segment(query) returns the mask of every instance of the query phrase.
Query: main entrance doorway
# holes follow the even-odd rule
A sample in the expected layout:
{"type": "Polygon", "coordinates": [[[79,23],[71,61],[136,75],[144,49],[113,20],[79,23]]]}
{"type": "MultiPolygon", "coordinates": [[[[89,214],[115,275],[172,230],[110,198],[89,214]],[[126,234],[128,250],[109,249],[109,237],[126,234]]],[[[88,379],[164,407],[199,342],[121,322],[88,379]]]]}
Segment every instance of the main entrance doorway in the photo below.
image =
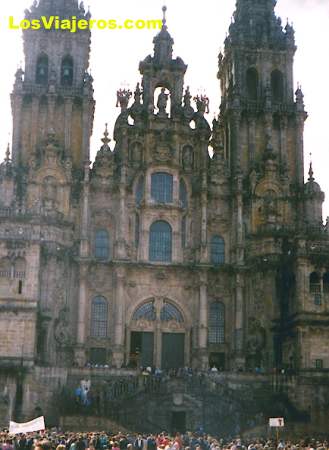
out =
{"type": "Polygon", "coordinates": [[[174,411],[172,412],[171,423],[171,430],[172,434],[177,433],[175,432],[185,433],[186,429],[186,412],[184,411],[174,411]]]}
{"type": "Polygon", "coordinates": [[[184,345],[185,337],[184,333],[162,333],[162,362],[161,366],[163,369],[180,368],[184,367],[184,345]]]}
{"type": "Polygon", "coordinates": [[[153,358],[154,340],[154,336],[153,332],[131,332],[131,342],[130,359],[132,364],[136,367],[144,367],[153,366],[153,358]]]}
{"type": "Polygon", "coordinates": [[[225,353],[221,352],[211,352],[209,356],[209,366],[210,368],[215,367],[219,370],[221,371],[225,370],[225,353]]]}

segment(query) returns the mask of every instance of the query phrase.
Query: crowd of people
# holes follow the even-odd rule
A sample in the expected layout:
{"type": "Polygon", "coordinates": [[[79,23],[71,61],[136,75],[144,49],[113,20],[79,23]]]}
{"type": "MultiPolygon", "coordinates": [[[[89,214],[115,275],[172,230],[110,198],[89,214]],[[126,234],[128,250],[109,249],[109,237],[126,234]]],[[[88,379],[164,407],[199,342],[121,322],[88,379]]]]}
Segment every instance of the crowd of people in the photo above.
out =
{"type": "Polygon", "coordinates": [[[272,439],[254,439],[250,440],[237,438],[226,440],[214,437],[201,433],[189,433],[171,435],[165,432],[157,434],[126,434],[120,433],[116,434],[103,432],[85,433],[76,433],[53,431],[48,431],[16,435],[11,435],[5,429],[0,435],[0,450],[329,450],[329,444],[328,440],[319,440],[308,438],[301,440],[288,441],[272,439]]]}

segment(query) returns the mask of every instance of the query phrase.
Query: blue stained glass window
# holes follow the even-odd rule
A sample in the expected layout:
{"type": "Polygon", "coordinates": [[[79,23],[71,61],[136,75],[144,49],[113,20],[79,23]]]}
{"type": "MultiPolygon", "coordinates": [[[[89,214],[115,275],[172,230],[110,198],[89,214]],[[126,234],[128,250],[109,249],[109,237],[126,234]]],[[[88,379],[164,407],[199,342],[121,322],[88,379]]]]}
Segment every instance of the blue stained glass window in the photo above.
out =
{"type": "Polygon", "coordinates": [[[142,319],[150,321],[155,321],[156,319],[156,311],[154,306],[154,302],[152,301],[153,302],[148,302],[143,304],[136,309],[133,315],[133,320],[138,320],[142,319]]]}
{"type": "Polygon", "coordinates": [[[91,337],[98,338],[106,338],[108,333],[108,305],[107,301],[104,297],[98,296],[93,299],[91,307],[91,337]]]}
{"type": "Polygon", "coordinates": [[[208,339],[209,343],[214,344],[220,344],[225,342],[225,307],[223,303],[219,302],[212,302],[209,309],[208,332],[208,339]]]}
{"type": "Polygon", "coordinates": [[[211,242],[211,260],[212,264],[219,265],[224,263],[225,261],[225,244],[224,239],[220,236],[216,235],[212,237],[211,242]]]}
{"type": "Polygon", "coordinates": [[[165,301],[160,313],[160,320],[163,321],[169,321],[173,320],[178,322],[181,323],[184,321],[181,313],[175,306],[170,303],[165,301]]]}
{"type": "Polygon", "coordinates": [[[171,227],[167,222],[163,221],[157,221],[152,224],[150,228],[149,245],[149,261],[155,261],[170,262],[172,258],[172,231],[171,227]]]}
{"type": "Polygon", "coordinates": [[[188,204],[188,195],[186,185],[183,179],[181,179],[180,182],[179,197],[181,204],[181,205],[183,208],[187,208],[188,204]]]}
{"type": "Polygon", "coordinates": [[[105,230],[96,230],[95,239],[95,257],[98,259],[108,259],[109,257],[109,233],[105,230]]]}
{"type": "Polygon", "coordinates": [[[152,199],[160,203],[171,203],[173,200],[173,175],[166,173],[159,172],[151,174],[151,195],[152,199]]]}
{"type": "Polygon", "coordinates": [[[144,178],[142,177],[140,177],[137,184],[135,196],[136,205],[139,207],[143,199],[144,193],[144,178]]]}

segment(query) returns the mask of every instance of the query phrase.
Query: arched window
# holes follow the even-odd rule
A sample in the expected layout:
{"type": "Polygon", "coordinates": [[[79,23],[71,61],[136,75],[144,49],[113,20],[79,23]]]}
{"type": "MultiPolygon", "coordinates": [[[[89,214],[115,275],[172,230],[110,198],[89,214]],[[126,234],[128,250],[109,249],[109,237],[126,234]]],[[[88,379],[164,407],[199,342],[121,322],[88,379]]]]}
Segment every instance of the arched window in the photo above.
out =
{"type": "Polygon", "coordinates": [[[154,304],[154,302],[152,301],[143,304],[136,309],[133,315],[133,320],[139,320],[143,319],[149,321],[155,321],[156,319],[156,312],[154,304]]]}
{"type": "Polygon", "coordinates": [[[26,262],[24,258],[20,258],[20,257],[14,260],[14,277],[17,278],[25,278],[26,266],[26,262]]]}
{"type": "Polygon", "coordinates": [[[258,94],[258,73],[256,69],[254,68],[249,68],[246,73],[246,78],[247,96],[249,100],[253,100],[253,101],[257,100],[258,94]]]}
{"type": "Polygon", "coordinates": [[[220,236],[216,235],[211,238],[211,260],[212,264],[219,265],[224,263],[225,261],[225,244],[224,239],[220,236]]]}
{"type": "Polygon", "coordinates": [[[284,87],[283,76],[282,72],[278,70],[274,70],[271,74],[271,86],[272,98],[274,102],[281,102],[283,101],[284,91],[284,87]]]}
{"type": "Polygon", "coordinates": [[[163,221],[157,221],[152,224],[150,228],[149,245],[149,260],[152,261],[170,262],[172,258],[172,231],[171,227],[167,222],[163,221]]]}
{"type": "Polygon", "coordinates": [[[329,292],[329,272],[325,272],[323,275],[323,293],[324,293],[328,294],[329,292]]]}
{"type": "Polygon", "coordinates": [[[182,219],[181,226],[181,236],[182,248],[185,248],[186,246],[186,217],[185,215],[182,219]]]}
{"type": "Polygon", "coordinates": [[[154,201],[161,203],[171,203],[173,200],[173,177],[171,174],[160,172],[151,174],[151,196],[154,201]]]}
{"type": "Polygon", "coordinates": [[[313,272],[310,274],[309,281],[309,287],[310,293],[321,293],[321,280],[319,275],[317,272],[313,272]]]}
{"type": "Polygon", "coordinates": [[[36,83],[42,85],[46,85],[48,82],[48,56],[45,54],[43,54],[38,57],[37,61],[36,70],[36,83]]]}
{"type": "Polygon", "coordinates": [[[139,244],[140,230],[140,219],[138,214],[136,214],[135,217],[135,246],[137,249],[139,244]]]}
{"type": "Polygon", "coordinates": [[[187,208],[188,206],[188,195],[186,185],[183,179],[180,179],[179,193],[179,197],[181,205],[183,208],[187,208]]]}
{"type": "Polygon", "coordinates": [[[183,317],[181,313],[177,308],[177,307],[166,301],[164,301],[164,304],[161,310],[160,315],[160,320],[166,322],[171,321],[175,321],[180,323],[184,322],[183,317]]]}
{"type": "Polygon", "coordinates": [[[107,301],[104,297],[98,296],[92,300],[91,311],[91,337],[96,338],[106,338],[108,334],[108,305],[107,301]]]}
{"type": "Polygon", "coordinates": [[[219,302],[214,302],[210,304],[209,312],[208,325],[208,340],[210,344],[221,344],[225,342],[225,307],[223,303],[219,302]]]}
{"type": "Polygon", "coordinates": [[[97,230],[95,236],[95,257],[98,259],[108,259],[109,257],[109,233],[105,230],[97,230]]]}
{"type": "Polygon", "coordinates": [[[135,197],[136,205],[139,207],[143,199],[144,193],[144,178],[141,176],[138,181],[136,188],[135,197]]]}
{"type": "Polygon", "coordinates": [[[66,56],[62,59],[61,68],[61,85],[66,86],[72,86],[73,82],[73,60],[71,56],[66,56]]]}

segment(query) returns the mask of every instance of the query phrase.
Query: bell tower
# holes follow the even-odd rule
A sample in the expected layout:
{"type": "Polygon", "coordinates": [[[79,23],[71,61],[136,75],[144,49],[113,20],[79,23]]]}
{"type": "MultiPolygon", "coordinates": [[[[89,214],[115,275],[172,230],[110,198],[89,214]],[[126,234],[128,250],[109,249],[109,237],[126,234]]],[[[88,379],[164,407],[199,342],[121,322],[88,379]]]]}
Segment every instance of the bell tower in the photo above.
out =
{"type": "MultiPolygon", "coordinates": [[[[85,160],[89,160],[89,142],[92,131],[94,108],[92,81],[91,75],[87,72],[89,64],[90,44],[90,30],[78,30],[74,33],[69,30],[46,29],[42,28],[38,30],[28,29],[23,31],[25,62],[25,70],[19,69],[17,72],[13,91],[11,95],[13,118],[13,138],[12,147],[14,163],[26,164],[32,159],[38,159],[49,134],[54,135],[65,158],[69,158],[75,168],[82,168],[85,160]]],[[[85,11],[82,4],[78,5],[77,0],[40,0],[34,2],[31,8],[25,11],[25,17],[30,20],[38,19],[42,16],[50,17],[56,15],[60,19],[71,19],[73,15],[78,19],[90,19],[90,13],[85,11]]]]}
{"type": "Polygon", "coordinates": [[[281,19],[275,16],[274,8],[277,0],[237,0],[236,8],[225,44],[224,55],[220,54],[218,78],[220,79],[222,95],[221,114],[226,154],[232,173],[242,172],[246,175],[254,169],[258,171],[269,151],[274,155],[280,172],[286,174],[291,184],[301,187],[303,183],[303,126],[306,116],[300,90],[296,94],[296,102],[294,98],[293,81],[293,58],[296,50],[293,27],[288,23],[282,28],[281,19]]]}

